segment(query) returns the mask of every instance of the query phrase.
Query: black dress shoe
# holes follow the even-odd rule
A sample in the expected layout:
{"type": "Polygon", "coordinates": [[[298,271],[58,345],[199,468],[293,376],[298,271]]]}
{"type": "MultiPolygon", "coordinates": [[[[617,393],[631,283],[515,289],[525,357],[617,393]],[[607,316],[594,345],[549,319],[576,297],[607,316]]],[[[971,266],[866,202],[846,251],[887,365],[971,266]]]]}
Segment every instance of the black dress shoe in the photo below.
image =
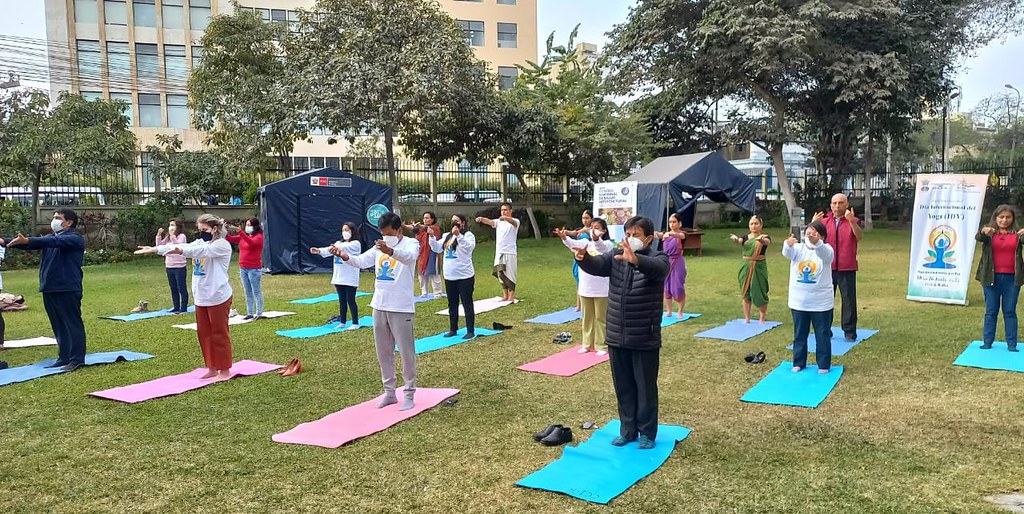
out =
{"type": "Polygon", "coordinates": [[[52,364],[43,367],[46,368],[52,368],[63,367],[67,365],[69,363],[65,362],[57,361],[52,364]]]}
{"type": "Polygon", "coordinates": [[[552,424],[554,425],[550,425],[543,430],[534,434],[533,437],[535,441],[540,441],[552,433],[554,430],[562,428],[562,425],[556,425],[552,424]]]}
{"type": "Polygon", "coordinates": [[[472,339],[476,337],[474,332],[468,332],[461,338],[464,340],[468,340],[472,339]]]}
{"type": "Polygon", "coordinates": [[[62,367],[62,370],[66,372],[70,372],[75,370],[79,368],[82,364],[74,361],[69,363],[62,367]]]}
{"type": "Polygon", "coordinates": [[[546,446],[558,446],[572,441],[574,438],[570,427],[562,427],[552,431],[553,432],[539,441],[546,446]]]}
{"type": "Polygon", "coordinates": [[[849,333],[845,334],[845,340],[849,342],[854,342],[857,338],[857,334],[855,333],[849,333]]]}
{"type": "Polygon", "coordinates": [[[494,330],[504,331],[513,328],[511,325],[507,325],[497,322],[493,322],[492,326],[494,330]]]}
{"type": "Polygon", "coordinates": [[[452,330],[449,331],[442,336],[444,337],[453,337],[457,335],[457,332],[452,330]]]}
{"type": "Polygon", "coordinates": [[[5,361],[0,361],[0,370],[6,369],[9,367],[7,362],[5,361]]]}

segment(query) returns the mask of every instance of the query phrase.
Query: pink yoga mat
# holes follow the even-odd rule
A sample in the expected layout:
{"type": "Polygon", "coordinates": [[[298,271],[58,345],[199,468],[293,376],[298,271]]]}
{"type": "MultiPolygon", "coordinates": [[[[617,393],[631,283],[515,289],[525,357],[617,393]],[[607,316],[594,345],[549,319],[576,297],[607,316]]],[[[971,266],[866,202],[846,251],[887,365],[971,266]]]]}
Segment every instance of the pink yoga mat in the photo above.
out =
{"type": "Polygon", "coordinates": [[[402,398],[402,391],[398,390],[399,404],[393,404],[381,409],[376,409],[376,403],[380,397],[349,407],[315,421],[301,424],[286,432],[273,435],[271,440],[281,443],[301,444],[331,448],[337,448],[347,443],[383,430],[432,408],[458,393],[459,389],[440,389],[418,388],[415,394],[415,408],[405,411],[398,411],[402,398]]]}
{"type": "MultiPolygon", "coordinates": [[[[152,399],[180,394],[191,390],[198,389],[224,380],[210,379],[198,379],[207,372],[207,368],[200,368],[188,373],[169,376],[141,383],[90,393],[93,396],[129,403],[137,403],[152,399]]],[[[229,379],[239,376],[247,376],[260,374],[281,368],[281,365],[271,364],[248,360],[244,360],[233,363],[229,379]]]]}
{"type": "Polygon", "coordinates": [[[597,356],[597,352],[578,353],[579,346],[573,346],[566,350],[537,361],[519,366],[518,369],[537,373],[567,377],[572,376],[601,363],[608,361],[608,355],[597,356]]]}

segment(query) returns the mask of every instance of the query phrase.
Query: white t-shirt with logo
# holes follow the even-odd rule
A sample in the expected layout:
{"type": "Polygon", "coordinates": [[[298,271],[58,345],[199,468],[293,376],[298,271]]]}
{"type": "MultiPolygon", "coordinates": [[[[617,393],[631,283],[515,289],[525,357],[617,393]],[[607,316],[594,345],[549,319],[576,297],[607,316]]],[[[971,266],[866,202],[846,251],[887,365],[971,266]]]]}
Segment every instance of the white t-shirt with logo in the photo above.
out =
{"type": "Polygon", "coordinates": [[[190,243],[184,244],[162,245],[157,247],[158,254],[164,255],[175,248],[181,248],[184,257],[193,259],[192,290],[195,306],[210,307],[220,305],[232,297],[232,289],[229,282],[228,269],[231,261],[232,247],[226,239],[218,239],[208,242],[198,239],[190,243]]]}
{"type": "Polygon", "coordinates": [[[500,254],[517,254],[517,234],[519,226],[518,220],[512,223],[499,219],[494,219],[496,231],[496,251],[495,264],[498,264],[500,254]]]}
{"type": "Polygon", "coordinates": [[[449,234],[444,235],[440,240],[429,238],[429,242],[432,251],[442,255],[442,270],[444,277],[448,280],[461,280],[470,278],[475,276],[475,272],[472,259],[476,243],[475,236],[470,232],[465,232],[456,237],[449,234]]]}
{"type": "MultiPolygon", "coordinates": [[[[321,257],[333,259],[333,273],[331,283],[333,285],[349,286],[358,287],[359,283],[359,269],[348,265],[340,258],[330,253],[330,247],[317,248],[321,257]]],[[[351,240],[347,242],[339,241],[331,245],[350,255],[355,255],[361,253],[361,243],[357,240],[351,240]]]]}
{"type": "Polygon", "coordinates": [[[818,245],[812,245],[808,242],[798,242],[791,247],[783,242],[782,255],[791,261],[788,300],[789,309],[811,312],[823,312],[833,309],[835,304],[835,297],[833,289],[831,267],[834,256],[833,248],[822,240],[818,245]]]}
{"type": "MultiPolygon", "coordinates": [[[[609,296],[609,278],[592,275],[586,272],[580,267],[578,271],[579,278],[578,289],[578,295],[585,298],[605,298],[609,296]]],[[[562,241],[568,248],[586,248],[587,252],[592,256],[596,256],[605,254],[613,250],[614,246],[612,242],[608,240],[603,240],[593,241],[585,239],[577,239],[567,238],[562,241]]]]}
{"type": "Polygon", "coordinates": [[[370,305],[373,309],[392,312],[415,313],[413,285],[413,277],[416,273],[416,266],[419,253],[419,243],[415,238],[402,236],[390,257],[374,247],[359,255],[351,255],[346,264],[357,269],[374,267],[375,288],[370,305]]]}

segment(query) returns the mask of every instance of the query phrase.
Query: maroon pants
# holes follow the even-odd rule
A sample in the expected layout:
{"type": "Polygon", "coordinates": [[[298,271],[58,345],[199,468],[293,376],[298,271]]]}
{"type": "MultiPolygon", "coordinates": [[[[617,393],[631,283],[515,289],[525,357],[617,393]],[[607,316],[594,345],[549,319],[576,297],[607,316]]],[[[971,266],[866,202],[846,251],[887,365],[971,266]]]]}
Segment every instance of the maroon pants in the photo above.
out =
{"type": "Polygon", "coordinates": [[[230,369],[232,364],[232,344],[230,338],[228,321],[232,299],[229,299],[223,303],[215,306],[206,307],[196,306],[195,311],[197,320],[198,338],[207,369],[220,371],[230,369]]]}

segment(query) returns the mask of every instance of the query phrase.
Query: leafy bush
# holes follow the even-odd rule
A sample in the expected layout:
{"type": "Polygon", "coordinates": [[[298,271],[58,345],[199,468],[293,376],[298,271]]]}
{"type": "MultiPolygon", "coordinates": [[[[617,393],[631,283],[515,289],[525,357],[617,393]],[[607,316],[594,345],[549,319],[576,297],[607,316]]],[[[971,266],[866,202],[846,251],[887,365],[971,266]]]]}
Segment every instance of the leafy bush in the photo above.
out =
{"type": "Polygon", "coordinates": [[[135,206],[118,212],[114,218],[114,223],[117,228],[118,243],[120,248],[127,250],[143,244],[151,244],[156,230],[164,225],[168,220],[182,215],[182,204],[179,197],[171,193],[155,193],[147,200],[146,204],[135,206]]]}
{"type": "Polygon", "coordinates": [[[17,202],[10,200],[2,200],[0,203],[0,235],[7,236],[12,236],[18,233],[29,235],[32,230],[32,211],[31,207],[23,206],[17,202]]]}

